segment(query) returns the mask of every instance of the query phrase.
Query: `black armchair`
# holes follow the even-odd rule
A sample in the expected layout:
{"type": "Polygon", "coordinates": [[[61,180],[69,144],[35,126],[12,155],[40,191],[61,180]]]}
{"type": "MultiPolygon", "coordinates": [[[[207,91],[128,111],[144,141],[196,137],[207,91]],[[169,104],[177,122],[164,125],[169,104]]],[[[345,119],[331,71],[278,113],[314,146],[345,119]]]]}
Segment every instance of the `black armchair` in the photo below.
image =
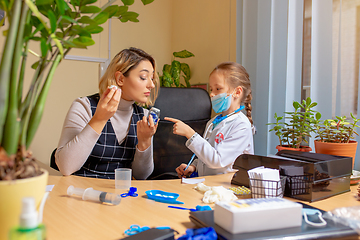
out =
{"type": "Polygon", "coordinates": [[[178,178],[175,169],[182,163],[187,163],[190,159],[193,153],[185,146],[186,137],[180,136],[173,134],[173,123],[164,120],[164,117],[170,117],[178,119],[189,125],[191,127],[198,133],[202,135],[205,129],[206,124],[211,117],[211,100],[206,90],[199,88],[173,88],[161,87],[159,95],[154,106],[160,110],[160,119],[158,128],[153,140],[154,171],[148,178],[153,180],[160,179],[165,179],[178,178]]]}

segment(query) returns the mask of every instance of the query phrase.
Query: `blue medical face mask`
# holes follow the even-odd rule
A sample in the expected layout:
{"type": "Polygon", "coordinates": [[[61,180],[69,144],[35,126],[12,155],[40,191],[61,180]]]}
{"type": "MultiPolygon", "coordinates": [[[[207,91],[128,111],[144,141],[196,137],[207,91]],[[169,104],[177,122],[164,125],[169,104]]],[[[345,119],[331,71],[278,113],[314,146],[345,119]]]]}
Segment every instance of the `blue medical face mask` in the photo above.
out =
{"type": "Polygon", "coordinates": [[[215,96],[211,97],[212,107],[215,112],[216,113],[220,113],[229,109],[231,103],[231,99],[232,95],[231,93],[228,97],[227,94],[228,93],[222,93],[215,96]]]}

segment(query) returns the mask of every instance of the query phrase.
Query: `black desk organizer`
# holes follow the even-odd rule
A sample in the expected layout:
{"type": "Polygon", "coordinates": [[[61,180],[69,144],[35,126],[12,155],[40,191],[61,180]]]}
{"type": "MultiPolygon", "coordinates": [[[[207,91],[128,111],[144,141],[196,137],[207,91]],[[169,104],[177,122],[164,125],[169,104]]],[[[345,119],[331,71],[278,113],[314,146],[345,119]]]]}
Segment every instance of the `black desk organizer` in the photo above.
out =
{"type": "Polygon", "coordinates": [[[327,198],[342,193],[350,191],[350,178],[352,171],[352,158],[346,157],[306,152],[300,152],[288,150],[282,150],[273,157],[269,157],[256,155],[244,154],[238,157],[234,163],[233,168],[238,170],[234,175],[231,182],[233,184],[249,187],[249,179],[247,171],[256,167],[262,166],[280,170],[280,174],[287,177],[284,196],[311,202],[327,198]],[[302,174],[298,175],[294,174],[286,174],[288,168],[294,168],[301,169],[302,174]]]}

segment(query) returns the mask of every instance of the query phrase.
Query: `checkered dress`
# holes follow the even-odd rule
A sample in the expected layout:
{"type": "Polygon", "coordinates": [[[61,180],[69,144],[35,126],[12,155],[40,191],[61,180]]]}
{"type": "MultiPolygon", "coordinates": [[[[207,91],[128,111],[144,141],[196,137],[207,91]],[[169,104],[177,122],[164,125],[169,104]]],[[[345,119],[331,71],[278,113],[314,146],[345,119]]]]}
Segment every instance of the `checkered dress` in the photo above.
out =
{"type": "MultiPolygon", "coordinates": [[[[99,138],[87,160],[81,168],[81,169],[74,173],[76,175],[88,177],[99,178],[114,179],[115,175],[114,170],[117,168],[131,168],[132,163],[136,149],[137,141],[137,121],[142,119],[144,115],[143,109],[135,104],[133,104],[133,111],[129,131],[121,145],[119,145],[117,138],[110,120],[108,120],[99,138]]],[[[100,99],[99,94],[95,94],[88,97],[91,107],[92,115],[94,115],[99,99],[100,99]]]]}

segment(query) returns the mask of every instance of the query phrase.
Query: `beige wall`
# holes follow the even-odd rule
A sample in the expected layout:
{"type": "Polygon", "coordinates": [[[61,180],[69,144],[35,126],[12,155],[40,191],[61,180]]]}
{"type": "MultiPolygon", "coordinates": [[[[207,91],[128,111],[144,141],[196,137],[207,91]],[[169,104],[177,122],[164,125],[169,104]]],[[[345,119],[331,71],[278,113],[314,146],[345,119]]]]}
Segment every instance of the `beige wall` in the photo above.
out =
{"type": "MultiPolygon", "coordinates": [[[[171,62],[172,52],[186,49],[194,53],[196,57],[180,61],[189,63],[192,73],[191,84],[206,83],[210,72],[215,65],[223,61],[235,61],[236,13],[236,0],[157,0],[144,7],[141,2],[137,0],[130,10],[140,13],[139,23],[122,23],[117,20],[111,20],[111,57],[124,48],[132,46],[141,48],[153,55],[157,62],[159,71],[161,71],[163,64],[171,62]]],[[[56,71],[45,108],[42,121],[32,144],[31,149],[38,160],[49,164],[51,152],[57,146],[65,116],[73,100],[78,97],[96,93],[99,73],[99,63],[69,60],[63,60],[56,71]]],[[[105,29],[103,33],[95,37],[97,44],[86,50],[71,50],[70,55],[101,58],[108,58],[108,23],[103,25],[105,29]]],[[[0,35],[0,44],[3,45],[4,39],[0,35]]],[[[31,77],[30,71],[27,78],[31,77]]]]}

